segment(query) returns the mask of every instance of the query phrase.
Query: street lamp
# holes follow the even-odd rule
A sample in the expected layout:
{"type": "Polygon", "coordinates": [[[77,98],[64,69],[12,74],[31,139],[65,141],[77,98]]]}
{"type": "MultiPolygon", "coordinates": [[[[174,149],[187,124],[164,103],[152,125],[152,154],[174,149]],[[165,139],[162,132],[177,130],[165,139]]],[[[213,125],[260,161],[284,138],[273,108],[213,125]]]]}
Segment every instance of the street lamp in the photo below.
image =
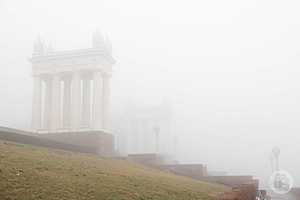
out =
{"type": "Polygon", "coordinates": [[[160,127],[159,126],[155,126],[153,129],[155,134],[156,144],[156,153],[160,152],[159,151],[159,137],[160,127]]]}
{"type": "Polygon", "coordinates": [[[273,174],[274,170],[274,157],[273,153],[270,153],[269,159],[270,161],[272,172],[273,174]]]}
{"type": "Polygon", "coordinates": [[[275,147],[272,149],[272,153],[275,159],[275,171],[278,171],[279,169],[279,159],[280,151],[279,147],[275,147]]]}

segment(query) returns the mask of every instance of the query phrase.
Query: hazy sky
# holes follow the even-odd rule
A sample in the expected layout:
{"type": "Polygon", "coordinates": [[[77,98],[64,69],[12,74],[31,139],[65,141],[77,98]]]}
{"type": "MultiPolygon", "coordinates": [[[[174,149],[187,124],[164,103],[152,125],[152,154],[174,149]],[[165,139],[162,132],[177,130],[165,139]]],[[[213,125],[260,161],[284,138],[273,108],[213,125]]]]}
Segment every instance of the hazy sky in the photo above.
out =
{"type": "Polygon", "coordinates": [[[31,67],[28,60],[32,52],[33,42],[39,34],[57,50],[91,47],[91,35],[96,29],[100,29],[109,36],[113,44],[114,55],[117,61],[113,78],[112,97],[113,104],[122,104],[127,98],[150,103],[158,102],[166,96],[171,100],[174,111],[174,128],[180,139],[181,160],[188,162],[200,162],[207,163],[209,168],[230,171],[234,173],[246,173],[264,177],[268,177],[270,170],[268,155],[274,145],[278,145],[282,149],[281,167],[289,171],[300,185],[300,161],[299,157],[300,147],[300,79],[300,23],[299,0],[247,0],[221,0],[199,1],[183,0],[179,1],[163,0],[144,1],[138,0],[67,1],[57,0],[0,0],[0,125],[29,129],[31,118],[31,100],[32,94],[31,67]]]}

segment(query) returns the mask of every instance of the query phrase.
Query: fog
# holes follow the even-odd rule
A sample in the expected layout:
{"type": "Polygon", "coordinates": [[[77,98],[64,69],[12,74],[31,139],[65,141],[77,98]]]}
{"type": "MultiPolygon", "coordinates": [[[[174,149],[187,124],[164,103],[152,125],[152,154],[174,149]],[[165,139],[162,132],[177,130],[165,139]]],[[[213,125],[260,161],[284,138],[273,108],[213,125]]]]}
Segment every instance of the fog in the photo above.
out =
{"type": "Polygon", "coordinates": [[[112,79],[112,109],[131,101],[154,105],[167,98],[172,108],[172,130],[178,137],[178,159],[182,162],[193,163],[197,162],[208,164],[208,169],[227,171],[233,174],[249,174],[259,177],[264,183],[270,175],[271,169],[268,158],[273,145],[281,148],[280,167],[290,172],[296,184],[300,186],[300,161],[299,157],[300,147],[299,125],[300,115],[300,47],[300,24],[299,1],[293,0],[281,1],[277,0],[243,1],[238,0],[184,1],[157,0],[147,1],[130,0],[76,1],[0,0],[0,125],[30,130],[31,118],[32,87],[31,66],[28,60],[31,56],[34,40],[39,35],[57,50],[86,48],[91,46],[91,34],[98,29],[108,35],[113,45],[113,55],[117,61],[112,79]]]}

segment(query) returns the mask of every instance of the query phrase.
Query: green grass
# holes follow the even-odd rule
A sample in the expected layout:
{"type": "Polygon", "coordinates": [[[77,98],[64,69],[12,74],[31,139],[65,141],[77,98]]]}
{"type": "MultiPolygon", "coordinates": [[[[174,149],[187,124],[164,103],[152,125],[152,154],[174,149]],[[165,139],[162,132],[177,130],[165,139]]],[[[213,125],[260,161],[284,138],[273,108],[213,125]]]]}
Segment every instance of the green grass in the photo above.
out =
{"type": "Polygon", "coordinates": [[[24,200],[49,199],[53,200],[57,199],[62,200],[84,199],[111,200],[177,200],[191,200],[193,199],[214,200],[217,196],[230,189],[225,186],[210,184],[163,172],[137,164],[133,164],[123,160],[104,158],[98,156],[36,147],[32,146],[13,143],[0,140],[0,199],[24,200]]]}

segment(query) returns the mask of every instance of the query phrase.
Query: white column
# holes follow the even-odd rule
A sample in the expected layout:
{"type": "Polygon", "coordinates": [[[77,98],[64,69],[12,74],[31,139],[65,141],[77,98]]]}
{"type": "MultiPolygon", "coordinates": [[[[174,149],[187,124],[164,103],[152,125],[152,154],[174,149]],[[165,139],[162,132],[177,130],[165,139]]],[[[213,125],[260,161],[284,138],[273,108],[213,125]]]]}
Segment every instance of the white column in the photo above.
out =
{"type": "Polygon", "coordinates": [[[70,128],[71,124],[71,81],[70,77],[65,77],[64,82],[63,102],[63,127],[66,128],[70,128]]]}
{"type": "Polygon", "coordinates": [[[98,130],[103,128],[102,120],[103,118],[103,106],[102,108],[103,102],[103,98],[102,100],[103,92],[103,86],[102,73],[100,72],[94,72],[93,77],[94,85],[94,89],[93,96],[94,94],[93,107],[93,128],[98,130]]]}
{"type": "Polygon", "coordinates": [[[103,128],[106,129],[108,128],[109,119],[109,115],[110,109],[109,110],[110,104],[110,85],[109,78],[110,80],[110,75],[104,73],[103,76],[103,128]]]}
{"type": "Polygon", "coordinates": [[[76,71],[76,72],[73,73],[72,78],[72,96],[71,105],[72,111],[71,109],[72,117],[71,115],[72,120],[71,121],[72,128],[75,132],[76,131],[79,129],[80,125],[80,110],[81,96],[80,77],[80,73],[76,71]]]}
{"type": "Polygon", "coordinates": [[[90,122],[91,122],[90,118],[91,112],[91,84],[90,84],[91,82],[89,78],[90,77],[84,77],[83,82],[83,88],[82,93],[83,91],[82,104],[82,126],[85,127],[90,127],[90,122]]]}
{"type": "Polygon", "coordinates": [[[48,78],[46,78],[45,81],[45,87],[44,94],[45,92],[44,103],[43,121],[43,129],[46,129],[48,131],[50,130],[51,122],[51,103],[52,97],[51,92],[51,80],[48,78]]]}
{"type": "Polygon", "coordinates": [[[34,79],[33,94],[32,111],[32,127],[33,131],[36,131],[41,128],[41,98],[41,78],[37,76],[35,76],[34,79]]]}
{"type": "Polygon", "coordinates": [[[52,88],[51,86],[52,93],[51,91],[51,111],[50,109],[51,115],[51,131],[54,132],[60,127],[60,88],[61,90],[60,78],[58,74],[54,74],[51,81],[52,88]]]}

